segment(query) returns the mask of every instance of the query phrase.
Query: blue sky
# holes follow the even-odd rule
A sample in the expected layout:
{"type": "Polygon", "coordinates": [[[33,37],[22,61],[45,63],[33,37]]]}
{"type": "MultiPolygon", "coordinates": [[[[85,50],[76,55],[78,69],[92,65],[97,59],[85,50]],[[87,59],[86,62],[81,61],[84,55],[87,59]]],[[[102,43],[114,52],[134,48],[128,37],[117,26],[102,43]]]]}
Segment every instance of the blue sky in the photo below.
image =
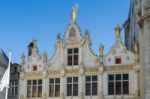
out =
{"type": "MultiPolygon", "coordinates": [[[[90,33],[90,35],[92,42],[92,48],[94,53],[96,54],[100,53],[98,52],[99,44],[102,43],[105,45],[105,53],[107,53],[112,45],[114,44],[115,39],[114,28],[116,24],[123,25],[123,24],[126,20],[128,17],[129,10],[130,0],[74,0],[0,0],[0,48],[4,50],[7,55],[10,48],[12,51],[12,58],[13,62],[17,62],[20,63],[22,51],[23,53],[24,51],[27,57],[27,45],[31,42],[33,37],[36,36],[38,40],[38,45],[40,53],[43,53],[45,49],[46,50],[48,54],[48,58],[50,59],[53,54],[55,49],[54,45],[55,45],[56,36],[58,32],[63,36],[66,28],[69,23],[70,19],[70,13],[71,9],[74,4],[78,4],[80,7],[77,17],[77,22],[81,29],[83,36],[86,29],[88,29],[90,33]]],[[[124,43],[124,29],[122,32],[122,39],[124,43]]]]}

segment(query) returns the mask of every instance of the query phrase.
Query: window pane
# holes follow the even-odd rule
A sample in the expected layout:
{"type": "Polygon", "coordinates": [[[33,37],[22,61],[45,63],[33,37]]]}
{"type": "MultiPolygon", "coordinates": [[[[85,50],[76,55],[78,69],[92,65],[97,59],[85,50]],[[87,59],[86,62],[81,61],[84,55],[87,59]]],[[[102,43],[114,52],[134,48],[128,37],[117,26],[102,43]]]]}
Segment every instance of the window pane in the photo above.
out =
{"type": "Polygon", "coordinates": [[[54,84],[54,79],[50,79],[50,84],[54,84]]]}
{"type": "Polygon", "coordinates": [[[92,76],[92,81],[97,81],[97,76],[95,75],[96,76],[92,76]]]}
{"type": "Polygon", "coordinates": [[[42,97],[42,86],[38,86],[38,97],[42,97]]]}
{"type": "Polygon", "coordinates": [[[55,88],[55,96],[60,96],[60,85],[56,85],[55,88]]]}
{"type": "Polygon", "coordinates": [[[67,83],[72,83],[72,77],[67,77],[67,83]]]}
{"type": "Polygon", "coordinates": [[[121,94],[121,82],[116,82],[116,94],[119,95],[121,94]]]}
{"type": "Polygon", "coordinates": [[[72,65],[72,55],[70,56],[69,54],[68,59],[68,65],[72,65]]]}
{"type": "Polygon", "coordinates": [[[123,94],[129,94],[129,82],[128,81],[124,81],[123,84],[123,94]]]}
{"type": "Polygon", "coordinates": [[[60,78],[56,78],[55,81],[56,84],[59,84],[60,82],[60,78]]]}
{"type": "Polygon", "coordinates": [[[54,85],[50,85],[49,88],[49,96],[52,97],[54,96],[54,85]]]}
{"type": "Polygon", "coordinates": [[[92,86],[92,95],[97,95],[97,83],[93,83],[92,86]]]}
{"type": "Polygon", "coordinates": [[[42,80],[38,80],[38,84],[41,85],[42,84],[42,80]]]}
{"type": "Polygon", "coordinates": [[[129,80],[128,74],[123,74],[123,80],[129,80]]]}
{"type": "Polygon", "coordinates": [[[27,85],[31,85],[31,80],[28,80],[27,83],[27,85]]]}
{"type": "Polygon", "coordinates": [[[72,84],[67,84],[67,96],[71,96],[72,94],[72,84]]]}
{"type": "Polygon", "coordinates": [[[114,93],[114,82],[109,82],[108,85],[109,83],[108,87],[109,87],[108,93],[109,95],[113,95],[114,93]]]}
{"type": "Polygon", "coordinates": [[[91,95],[91,84],[90,83],[86,83],[86,87],[85,85],[86,89],[86,95],[91,95]]]}
{"type": "Polygon", "coordinates": [[[78,55],[74,55],[74,65],[78,65],[78,55]]]}
{"type": "Polygon", "coordinates": [[[73,96],[77,96],[78,94],[78,84],[73,84],[73,96]]]}
{"type": "Polygon", "coordinates": [[[109,75],[108,78],[110,80],[114,80],[114,75],[109,75]]]}
{"type": "Polygon", "coordinates": [[[121,74],[116,74],[116,80],[121,80],[121,74]]]}
{"type": "Polygon", "coordinates": [[[78,53],[78,48],[74,48],[74,53],[78,53]]]}
{"type": "Polygon", "coordinates": [[[33,80],[33,85],[36,85],[37,84],[37,80],[33,80]]]}
{"type": "Polygon", "coordinates": [[[73,82],[78,82],[78,77],[73,77],[73,82]]]}
{"type": "Polygon", "coordinates": [[[87,82],[91,81],[91,76],[86,76],[86,82],[87,82]]]}
{"type": "Polygon", "coordinates": [[[72,49],[68,49],[68,54],[72,54],[72,49]]]}
{"type": "Polygon", "coordinates": [[[33,85],[32,90],[32,97],[36,97],[36,90],[37,90],[35,85],[34,87],[33,85]]]}

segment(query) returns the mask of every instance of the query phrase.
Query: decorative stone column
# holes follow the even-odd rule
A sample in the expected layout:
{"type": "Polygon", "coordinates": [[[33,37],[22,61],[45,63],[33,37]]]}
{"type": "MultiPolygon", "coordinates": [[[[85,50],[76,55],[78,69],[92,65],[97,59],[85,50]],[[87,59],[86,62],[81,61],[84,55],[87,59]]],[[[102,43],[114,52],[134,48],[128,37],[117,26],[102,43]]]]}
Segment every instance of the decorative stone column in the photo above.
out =
{"type": "Polygon", "coordinates": [[[46,87],[47,83],[46,85],[47,79],[47,74],[46,67],[45,69],[42,73],[43,78],[42,81],[42,99],[46,99],[46,87]]]}
{"type": "Polygon", "coordinates": [[[104,99],[103,96],[103,67],[99,67],[99,71],[98,80],[98,99],[104,99]]]}
{"type": "Polygon", "coordinates": [[[135,93],[135,98],[138,99],[138,97],[140,97],[139,82],[139,72],[140,68],[139,65],[137,65],[134,67],[135,73],[135,88],[136,86],[135,93]]]}
{"type": "Polygon", "coordinates": [[[65,91],[64,85],[65,87],[65,80],[64,82],[65,78],[65,69],[64,64],[62,64],[60,72],[61,72],[60,82],[61,80],[60,87],[60,99],[65,99],[65,94],[64,91],[65,93],[64,89],[65,91]]]}
{"type": "Polygon", "coordinates": [[[83,91],[84,89],[83,90],[84,83],[83,78],[84,72],[83,63],[81,62],[79,66],[79,98],[77,99],[84,99],[83,91]]]}
{"type": "Polygon", "coordinates": [[[24,93],[27,93],[23,91],[27,91],[25,89],[26,84],[25,83],[25,74],[23,70],[21,73],[20,71],[20,77],[19,81],[20,85],[19,83],[19,91],[20,89],[19,94],[20,99],[24,99],[24,97],[26,94],[24,93]]]}

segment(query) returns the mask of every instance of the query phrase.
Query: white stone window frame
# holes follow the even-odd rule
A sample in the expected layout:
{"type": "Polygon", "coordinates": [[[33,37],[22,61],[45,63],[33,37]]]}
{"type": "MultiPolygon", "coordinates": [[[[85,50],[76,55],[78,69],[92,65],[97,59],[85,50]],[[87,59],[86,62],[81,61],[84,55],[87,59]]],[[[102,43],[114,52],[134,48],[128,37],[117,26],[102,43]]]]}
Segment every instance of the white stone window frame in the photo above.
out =
{"type": "Polygon", "coordinates": [[[108,80],[107,84],[108,88],[107,92],[109,96],[121,96],[130,95],[130,76],[129,72],[124,72],[122,73],[108,73],[108,77],[107,80],[108,80]],[[121,87],[123,87],[122,82],[124,81],[128,81],[128,94],[123,94],[123,88],[121,88],[121,94],[116,94],[116,88],[115,83],[116,85],[116,80],[115,75],[118,75],[116,74],[121,75],[121,87]],[[114,94],[110,95],[109,92],[109,82],[112,82],[110,81],[109,80],[109,75],[114,75],[114,94]],[[128,80],[123,80],[123,74],[128,74],[128,80]]]}
{"type": "Polygon", "coordinates": [[[55,97],[60,97],[60,89],[59,91],[59,96],[56,96],[55,89],[56,91],[56,84],[57,86],[58,84],[61,89],[61,81],[57,84],[56,83],[56,79],[62,80],[58,77],[52,77],[54,78],[49,78],[49,85],[48,83],[49,87],[48,90],[49,88],[48,93],[49,91],[48,95],[50,98],[55,97]],[[54,92],[53,96],[50,96],[50,85],[53,85],[54,87],[54,91],[53,94],[54,92]],[[50,79],[54,79],[54,84],[50,84],[50,79]]]}
{"type": "Polygon", "coordinates": [[[66,77],[66,96],[69,97],[78,97],[79,94],[79,77],[77,76],[70,76],[66,77]],[[72,85],[72,94],[68,96],[67,93],[68,90],[67,87],[68,84],[71,84],[72,85]],[[73,93],[74,90],[73,89],[74,89],[73,86],[75,84],[77,84],[78,86],[78,90],[77,88],[78,92],[77,95],[74,96],[73,93]],[[68,77],[72,78],[72,82],[70,83],[67,82],[67,78],[70,78],[68,77]],[[78,82],[74,82],[73,79],[75,77],[77,77],[78,81],[78,82]]]}
{"type": "Polygon", "coordinates": [[[94,74],[96,75],[92,74],[94,75],[85,75],[85,96],[97,96],[98,94],[98,78],[99,80],[98,75],[94,74]],[[87,83],[90,83],[91,84],[90,88],[91,92],[90,95],[86,95],[86,85],[87,81],[86,83],[86,77],[89,76],[91,77],[91,80],[87,83]],[[97,94],[95,95],[92,94],[92,84],[93,82],[96,83],[97,83],[97,94]],[[92,82],[92,78],[93,76],[97,76],[97,81],[93,81],[92,82]]]}
{"type": "MultiPolygon", "coordinates": [[[[41,98],[39,97],[38,96],[38,87],[41,86],[43,91],[43,85],[42,86],[43,83],[43,81],[42,79],[29,79],[27,81],[27,91],[26,89],[27,94],[26,94],[28,99],[33,98],[41,98]],[[33,86],[36,86],[36,95],[37,96],[33,97],[32,93],[33,95],[33,86]],[[28,87],[31,87],[31,94],[28,98],[28,87]],[[36,80],[37,82],[37,84],[36,85],[33,85],[33,80],[36,80]],[[42,80],[42,84],[39,84],[38,85],[38,81],[41,80],[41,82],[42,80]],[[28,81],[30,80],[31,81],[31,85],[28,85],[28,81]]],[[[42,94],[42,92],[40,93],[42,94]]],[[[42,95],[40,96],[42,97],[42,95]]]]}
{"type": "Polygon", "coordinates": [[[67,48],[67,67],[77,66],[78,64],[79,66],[79,49],[78,47],[72,47],[74,48],[70,47],[72,48],[67,48]],[[77,64],[75,65],[74,62],[74,56],[77,55],[78,57],[77,64]],[[69,61],[68,56],[71,56],[72,58],[72,64],[70,66],[68,62],[69,61]],[[68,52],[69,49],[73,50],[72,51],[72,53],[70,55],[68,52]],[[77,49],[78,51],[77,53],[75,53],[75,49],[77,49]]]}

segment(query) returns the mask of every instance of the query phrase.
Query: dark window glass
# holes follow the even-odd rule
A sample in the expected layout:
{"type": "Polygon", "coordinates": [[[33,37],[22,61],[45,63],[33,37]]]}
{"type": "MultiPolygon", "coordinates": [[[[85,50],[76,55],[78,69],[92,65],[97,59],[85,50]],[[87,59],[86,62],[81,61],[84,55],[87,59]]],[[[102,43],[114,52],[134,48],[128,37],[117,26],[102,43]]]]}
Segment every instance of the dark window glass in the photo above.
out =
{"type": "Polygon", "coordinates": [[[68,49],[68,54],[72,54],[72,49],[68,49]]]}
{"type": "Polygon", "coordinates": [[[60,94],[60,85],[55,85],[55,95],[57,98],[60,94]]]}
{"type": "Polygon", "coordinates": [[[38,84],[42,84],[42,80],[38,80],[38,84]]]}
{"type": "Polygon", "coordinates": [[[110,80],[114,80],[114,75],[109,75],[108,79],[110,80]]]}
{"type": "Polygon", "coordinates": [[[116,74],[116,80],[121,80],[121,74],[116,74]]]}
{"type": "Polygon", "coordinates": [[[72,84],[67,84],[67,96],[71,96],[72,94],[72,84]]]}
{"type": "Polygon", "coordinates": [[[114,82],[109,82],[108,85],[109,83],[108,87],[109,87],[108,93],[109,95],[113,95],[114,93],[114,82]]]}
{"type": "Polygon", "coordinates": [[[129,94],[129,82],[128,81],[124,81],[123,84],[123,94],[129,94]]]}
{"type": "Polygon", "coordinates": [[[58,83],[59,85],[60,81],[60,78],[56,78],[55,81],[56,85],[58,83]]]}
{"type": "Polygon", "coordinates": [[[92,95],[97,95],[97,83],[93,83],[92,86],[92,95]]]}
{"type": "Polygon", "coordinates": [[[36,85],[37,84],[37,80],[33,80],[33,85],[36,85]]]}
{"type": "Polygon", "coordinates": [[[72,77],[68,77],[67,79],[67,83],[72,83],[72,77]]]}
{"type": "Polygon", "coordinates": [[[68,58],[68,65],[72,65],[72,55],[69,55],[68,58]]]}
{"type": "Polygon", "coordinates": [[[97,76],[92,76],[92,81],[97,81],[97,76]]]}
{"type": "Polygon", "coordinates": [[[37,66],[33,66],[33,71],[36,71],[37,70],[37,66]]]}
{"type": "Polygon", "coordinates": [[[50,79],[50,84],[54,84],[54,79],[50,79]]]}
{"type": "Polygon", "coordinates": [[[86,83],[86,95],[90,95],[91,93],[91,84],[90,83],[86,83]]]}
{"type": "Polygon", "coordinates": [[[128,74],[123,74],[123,80],[129,80],[128,74]]]}
{"type": "Polygon", "coordinates": [[[121,94],[121,82],[116,82],[116,94],[119,95],[121,94]]]}
{"type": "Polygon", "coordinates": [[[86,82],[91,81],[91,76],[86,76],[86,82]]]}
{"type": "Polygon", "coordinates": [[[78,55],[74,55],[74,65],[78,65],[78,55]]]}
{"type": "Polygon", "coordinates": [[[73,96],[77,96],[78,94],[78,84],[73,84],[73,96]]]}
{"type": "Polygon", "coordinates": [[[73,77],[73,82],[78,82],[78,77],[73,77]]]}
{"type": "Polygon", "coordinates": [[[74,53],[78,53],[78,48],[74,48],[74,53]]]}

